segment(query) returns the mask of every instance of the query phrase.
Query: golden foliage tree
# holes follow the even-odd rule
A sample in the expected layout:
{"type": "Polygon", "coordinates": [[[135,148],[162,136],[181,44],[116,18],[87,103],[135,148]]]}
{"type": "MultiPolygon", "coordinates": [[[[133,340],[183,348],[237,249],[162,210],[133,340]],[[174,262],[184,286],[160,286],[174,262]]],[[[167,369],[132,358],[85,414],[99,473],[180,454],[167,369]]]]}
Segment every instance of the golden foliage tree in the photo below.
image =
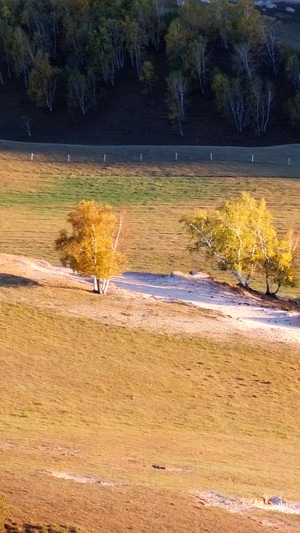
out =
{"type": "Polygon", "coordinates": [[[70,236],[65,229],[61,230],[59,237],[55,241],[55,249],[60,252],[60,260],[64,266],[70,266],[73,271],[78,273],[82,276],[94,276],[94,291],[100,294],[106,294],[111,279],[123,271],[125,264],[125,255],[121,250],[123,227],[123,213],[118,217],[113,211],[111,206],[91,201],[83,201],[76,206],[75,210],[68,214],[67,221],[73,227],[70,236]]]}
{"type": "Polygon", "coordinates": [[[248,288],[250,284],[254,274],[260,274],[265,278],[267,294],[276,294],[281,286],[294,285],[296,280],[296,272],[294,263],[295,255],[296,241],[291,231],[283,237],[279,237],[273,224],[272,215],[268,210],[264,200],[257,202],[249,193],[243,192],[236,201],[230,200],[223,203],[220,208],[209,213],[204,210],[198,210],[191,216],[186,216],[182,218],[185,229],[193,241],[190,251],[198,251],[202,248],[206,248],[207,254],[216,261],[220,269],[229,271],[236,279],[241,286],[248,288]]]}

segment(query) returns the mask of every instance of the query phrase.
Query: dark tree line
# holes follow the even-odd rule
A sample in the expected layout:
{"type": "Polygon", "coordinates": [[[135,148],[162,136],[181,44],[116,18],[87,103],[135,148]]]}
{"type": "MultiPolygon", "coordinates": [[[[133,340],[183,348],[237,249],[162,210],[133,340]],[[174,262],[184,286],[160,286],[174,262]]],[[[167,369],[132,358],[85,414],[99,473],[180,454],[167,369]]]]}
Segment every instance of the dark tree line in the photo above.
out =
{"type": "Polygon", "coordinates": [[[86,114],[90,108],[95,107],[101,95],[101,84],[114,84],[116,72],[124,67],[126,57],[130,58],[138,76],[142,76],[142,66],[150,46],[158,47],[162,33],[162,13],[163,5],[155,0],[135,0],[131,1],[113,0],[32,0],[8,0],[0,2],[0,57],[1,67],[0,82],[4,85],[7,79],[22,76],[24,80],[24,87],[39,106],[47,106],[51,112],[55,102],[58,81],[64,84],[66,98],[70,109],[75,108],[86,114]]]}
{"type": "Polygon", "coordinates": [[[180,133],[183,134],[183,124],[188,103],[189,92],[194,91],[196,82],[199,88],[199,95],[213,95],[216,109],[231,122],[238,132],[242,132],[245,128],[251,128],[259,135],[265,133],[272,120],[272,113],[277,97],[276,89],[279,83],[279,76],[284,76],[290,83],[295,96],[284,103],[280,102],[285,108],[287,119],[296,126],[300,126],[300,55],[289,49],[280,41],[280,23],[274,18],[261,14],[251,0],[241,0],[237,3],[232,3],[227,0],[212,0],[208,5],[195,0],[191,0],[183,5],[166,30],[166,47],[170,68],[168,81],[171,116],[177,119],[180,133]],[[225,68],[221,69],[214,64],[214,52],[217,48],[223,50],[225,68]]]}
{"type": "Polygon", "coordinates": [[[104,92],[118,81],[117,73],[131,64],[145,92],[150,91],[155,75],[155,68],[152,61],[153,49],[167,55],[168,69],[165,73],[169,117],[178,123],[179,133],[183,135],[190,92],[197,93],[199,98],[210,98],[220,113],[228,119],[239,132],[251,127],[259,135],[263,134],[271,123],[278,76],[284,74],[289,81],[293,95],[284,105],[287,116],[293,126],[300,126],[300,56],[283,45],[280,40],[280,25],[275,19],[261,14],[250,0],[242,0],[234,4],[226,0],[213,0],[208,4],[193,0],[187,0],[180,8],[168,9],[162,0],[0,0],[0,82],[4,91],[7,80],[15,77],[24,79],[24,90],[39,106],[54,110],[58,96],[66,101],[70,112],[79,112],[85,115],[98,105],[104,92]],[[214,63],[214,51],[222,49],[226,69],[217,69],[214,63]]]}

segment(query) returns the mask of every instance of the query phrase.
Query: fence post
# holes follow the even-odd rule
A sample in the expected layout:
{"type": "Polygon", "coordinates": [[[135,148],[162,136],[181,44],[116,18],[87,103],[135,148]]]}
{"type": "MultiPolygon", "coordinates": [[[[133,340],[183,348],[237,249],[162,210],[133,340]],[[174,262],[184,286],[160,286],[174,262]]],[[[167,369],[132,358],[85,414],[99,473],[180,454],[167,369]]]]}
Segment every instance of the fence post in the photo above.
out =
{"type": "Polygon", "coordinates": [[[35,154],[31,153],[31,161],[33,161],[34,155],[35,154]]]}
{"type": "Polygon", "coordinates": [[[70,154],[68,154],[67,159],[69,163],[70,161],[70,154]]]}
{"type": "Polygon", "coordinates": [[[106,154],[104,154],[103,159],[104,164],[106,161],[106,154]]]}
{"type": "Polygon", "coordinates": [[[143,155],[144,154],[140,153],[139,161],[142,162],[143,156],[143,155]]]}
{"type": "Polygon", "coordinates": [[[214,153],[210,152],[210,161],[213,161],[213,154],[214,153]]]}
{"type": "Polygon", "coordinates": [[[252,154],[251,161],[253,164],[254,162],[254,154],[252,154]]]}
{"type": "Polygon", "coordinates": [[[176,162],[178,158],[178,154],[176,151],[175,156],[175,157],[176,162]]]}
{"type": "Polygon", "coordinates": [[[291,159],[289,156],[288,158],[288,163],[289,167],[291,163],[291,159]]]}

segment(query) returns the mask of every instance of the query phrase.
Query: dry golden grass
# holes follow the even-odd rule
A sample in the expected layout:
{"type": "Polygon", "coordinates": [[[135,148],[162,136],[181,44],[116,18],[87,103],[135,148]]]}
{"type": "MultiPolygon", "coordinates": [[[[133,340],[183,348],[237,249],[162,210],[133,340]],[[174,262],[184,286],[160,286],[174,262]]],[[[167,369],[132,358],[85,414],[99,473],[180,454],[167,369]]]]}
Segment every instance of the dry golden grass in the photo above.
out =
{"type": "MultiPolygon", "coordinates": [[[[226,337],[178,335],[131,328],[115,326],[115,308],[125,314],[148,312],[150,324],[152,315],[170,313],[171,322],[177,316],[202,322],[205,328],[213,330],[217,316],[177,305],[169,310],[170,305],[150,303],[148,307],[134,308],[133,302],[114,291],[103,299],[86,291],[86,286],[77,281],[48,277],[43,271],[38,283],[35,271],[25,259],[17,266],[8,258],[3,269],[0,296],[1,338],[1,368],[4,376],[0,414],[1,441],[4,461],[1,467],[2,490],[8,498],[17,522],[74,524],[91,531],[123,532],[129,527],[134,531],[231,531],[250,532],[261,531],[258,521],[269,516],[266,512],[233,517],[222,511],[200,508],[191,493],[196,490],[207,490],[251,498],[280,492],[285,498],[297,499],[297,481],[299,429],[295,413],[299,412],[299,349],[285,344],[274,345],[235,334],[226,337]],[[103,483],[76,483],[76,476],[89,476],[103,483]],[[86,317],[78,317],[75,310],[85,305],[86,317]],[[74,480],[54,476],[73,474],[74,480]],[[166,467],[156,470],[153,465],[166,467]]],[[[276,528],[280,522],[292,533],[298,530],[294,517],[269,518],[276,528]]]]}
{"type": "MultiPolygon", "coordinates": [[[[171,308],[162,304],[142,308],[114,293],[100,300],[79,283],[43,279],[37,284],[32,284],[33,276],[8,264],[2,272],[0,292],[1,369],[3,378],[0,411],[1,489],[10,505],[12,518],[20,524],[71,524],[91,533],[99,532],[118,533],[129,530],[136,532],[254,533],[267,530],[259,521],[266,519],[270,521],[267,531],[300,531],[298,517],[269,514],[265,511],[243,515],[232,515],[222,510],[199,507],[191,492],[198,490],[208,490],[250,498],[274,493],[290,499],[298,499],[299,443],[299,349],[283,344],[266,343],[240,335],[217,337],[164,333],[126,327],[126,316],[141,311],[150,316],[169,313],[171,319],[202,320],[205,328],[213,327],[216,317],[177,305],[171,308]],[[78,483],[74,480],[55,477],[55,473],[89,476],[105,483],[78,483]],[[83,309],[97,306],[102,317],[75,315],[79,305],[83,309]],[[116,322],[114,311],[121,306],[124,322],[116,322]],[[165,466],[157,470],[153,465],[165,466]]],[[[68,212],[83,192],[90,198],[103,198],[119,206],[125,197],[133,238],[130,253],[131,269],[167,272],[207,266],[204,260],[196,263],[186,255],[184,238],[178,220],[185,211],[197,206],[215,205],[221,199],[247,189],[258,197],[265,196],[279,226],[285,230],[291,221],[299,231],[300,179],[270,179],[271,169],[286,176],[279,166],[266,165],[265,178],[252,177],[258,166],[249,164],[183,162],[142,164],[133,161],[125,167],[121,161],[126,148],[118,150],[120,161],[115,164],[58,162],[50,153],[47,160],[25,160],[35,147],[2,144],[0,177],[1,225],[1,251],[57,261],[52,249],[52,243],[68,212]]],[[[271,150],[266,158],[278,156],[280,150],[271,150]]]]}

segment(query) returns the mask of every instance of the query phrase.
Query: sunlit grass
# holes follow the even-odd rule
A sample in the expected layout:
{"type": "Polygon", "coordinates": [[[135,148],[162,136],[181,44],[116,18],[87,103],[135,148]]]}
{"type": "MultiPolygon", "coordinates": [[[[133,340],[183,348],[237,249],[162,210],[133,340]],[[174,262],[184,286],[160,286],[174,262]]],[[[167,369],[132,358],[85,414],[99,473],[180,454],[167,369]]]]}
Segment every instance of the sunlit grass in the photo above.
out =
{"type": "MultiPolygon", "coordinates": [[[[187,466],[197,472],[201,469],[202,477],[201,484],[217,486],[220,482],[219,475],[215,478],[216,471],[222,472],[223,483],[229,491],[233,489],[230,479],[233,474],[240,492],[248,492],[251,473],[244,480],[244,468],[251,462],[254,472],[251,490],[271,490],[275,488],[280,471],[280,488],[291,495],[296,494],[295,473],[292,460],[287,463],[287,448],[296,460],[297,450],[292,448],[299,436],[299,426],[295,414],[300,408],[298,389],[300,376],[298,367],[299,349],[284,347],[284,358],[280,347],[249,341],[240,336],[219,341],[184,336],[151,334],[146,332],[104,326],[90,319],[78,319],[59,315],[59,313],[26,306],[1,303],[2,331],[1,367],[5,377],[1,407],[1,425],[8,439],[18,438],[19,432],[33,440],[46,438],[51,440],[68,433],[70,442],[78,437],[81,443],[87,438],[93,455],[98,450],[103,461],[110,465],[111,439],[116,437],[115,451],[138,437],[140,444],[133,454],[141,461],[165,463],[172,466],[187,466]],[[155,438],[167,440],[169,444],[161,450],[154,445],[155,438]],[[206,451],[200,462],[198,455],[205,442],[206,451]],[[91,436],[100,429],[96,442],[92,443],[91,436]],[[279,460],[274,469],[274,453],[279,460]],[[271,456],[266,452],[273,447],[274,452],[271,456]],[[213,446],[206,448],[209,441],[213,442],[213,446]]],[[[177,483],[170,474],[167,484],[177,483]]],[[[138,471],[133,474],[136,481],[139,477],[138,471]]],[[[40,459],[33,457],[34,463],[40,459]]]]}
{"type": "MultiPolygon", "coordinates": [[[[64,523],[87,524],[92,532],[120,533],[130,526],[135,533],[159,531],[181,532],[202,531],[256,533],[255,524],[214,511],[196,518],[191,503],[191,490],[208,490],[246,496],[279,493],[287,498],[298,498],[299,442],[299,348],[228,334],[221,339],[157,333],[112,325],[109,319],[100,321],[76,316],[76,305],[103,306],[102,315],[112,306],[123,304],[110,293],[102,300],[78,286],[68,286],[64,283],[32,285],[4,284],[0,289],[0,360],[2,377],[0,415],[0,443],[5,452],[0,462],[2,487],[13,508],[13,516],[22,520],[55,521],[64,517],[64,523]],[[57,471],[111,480],[120,485],[108,489],[97,485],[79,485],[50,476],[57,471]],[[165,466],[167,470],[155,471],[152,464],[165,466]]],[[[270,178],[268,165],[263,177],[251,175],[247,166],[214,163],[210,166],[186,162],[180,165],[116,165],[105,168],[89,163],[73,164],[24,160],[24,150],[12,155],[1,152],[0,195],[1,252],[40,258],[58,263],[52,244],[73,205],[83,198],[108,202],[119,208],[126,206],[126,219],[130,230],[129,269],[141,271],[162,272],[197,269],[215,272],[203,256],[191,258],[186,251],[187,241],[179,221],[182,215],[197,207],[214,207],[221,201],[247,190],[258,198],[265,197],[279,229],[283,231],[292,225],[299,231],[300,179],[270,178]]],[[[176,306],[171,311],[193,318],[196,311],[176,306]]],[[[159,304],[155,313],[169,313],[168,306],[159,304]]],[[[131,313],[127,305],[123,315],[131,313]]],[[[196,312],[201,324],[201,311],[196,312]]]]}
{"type": "MultiPolygon", "coordinates": [[[[236,197],[244,190],[248,191],[258,199],[264,197],[274,217],[277,228],[283,232],[292,227],[299,233],[300,179],[257,177],[257,168],[251,164],[241,168],[214,162],[212,166],[204,163],[196,165],[188,162],[178,162],[161,168],[145,163],[142,168],[137,163],[129,167],[120,165],[104,168],[93,163],[70,165],[64,162],[60,165],[55,162],[12,160],[7,155],[2,161],[0,180],[0,221],[2,229],[1,250],[9,253],[40,257],[56,262],[58,258],[53,249],[53,242],[60,229],[65,226],[66,215],[81,199],[102,201],[126,210],[125,219],[130,228],[129,253],[129,268],[137,271],[169,272],[175,270],[188,271],[192,269],[208,270],[216,276],[221,276],[207,261],[204,255],[190,257],[186,250],[188,242],[179,221],[183,214],[190,212],[194,209],[216,207],[223,199],[236,197]],[[253,168],[254,178],[250,173],[253,168]]],[[[273,154],[272,149],[266,149],[266,154],[273,154]]],[[[292,295],[296,291],[288,291],[292,295]]]]}

